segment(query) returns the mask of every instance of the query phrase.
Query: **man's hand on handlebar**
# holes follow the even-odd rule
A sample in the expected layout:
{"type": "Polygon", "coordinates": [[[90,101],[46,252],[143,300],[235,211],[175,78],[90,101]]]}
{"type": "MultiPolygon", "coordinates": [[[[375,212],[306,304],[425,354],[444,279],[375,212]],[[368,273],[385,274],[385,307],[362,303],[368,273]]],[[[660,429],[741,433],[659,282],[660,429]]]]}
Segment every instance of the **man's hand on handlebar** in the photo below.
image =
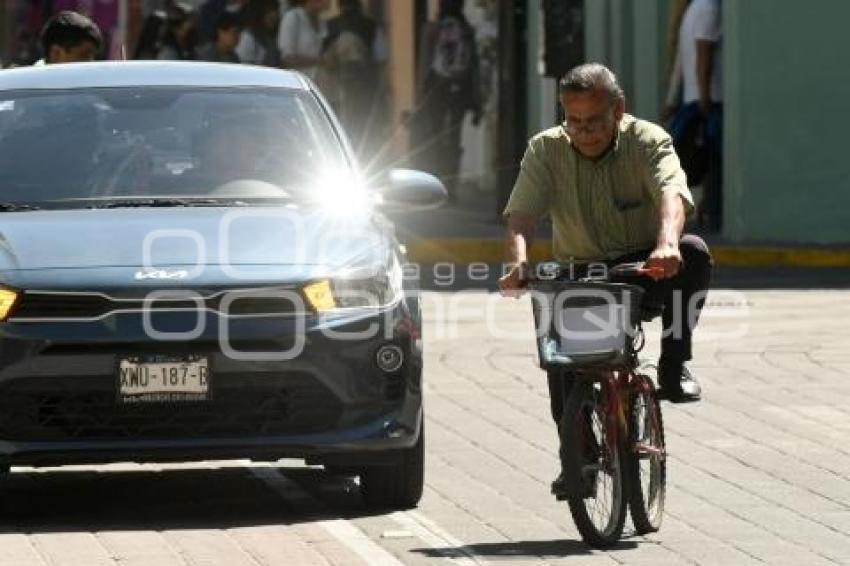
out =
{"type": "Polygon", "coordinates": [[[658,247],[652,252],[645,264],[645,268],[649,270],[655,270],[658,275],[652,275],[653,279],[658,280],[671,278],[676,276],[680,269],[682,261],[681,253],[677,244],[665,244],[658,247]]]}
{"type": "Polygon", "coordinates": [[[526,286],[526,279],[528,271],[528,263],[520,263],[513,265],[509,271],[499,280],[499,286],[500,292],[503,296],[518,299],[524,294],[526,286]]]}

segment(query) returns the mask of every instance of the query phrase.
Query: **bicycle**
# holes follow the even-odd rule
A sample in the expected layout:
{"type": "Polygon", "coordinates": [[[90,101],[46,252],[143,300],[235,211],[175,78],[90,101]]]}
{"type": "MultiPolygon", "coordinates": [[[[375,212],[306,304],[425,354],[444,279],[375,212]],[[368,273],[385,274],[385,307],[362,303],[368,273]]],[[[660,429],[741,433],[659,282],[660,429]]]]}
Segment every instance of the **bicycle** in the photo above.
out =
{"type": "Polygon", "coordinates": [[[624,264],[611,268],[604,277],[565,280],[564,264],[539,264],[534,276],[524,278],[531,292],[540,364],[543,369],[560,371],[572,377],[571,387],[564,387],[564,409],[560,427],[562,465],[567,482],[567,493],[557,497],[567,500],[574,522],[584,541],[592,547],[605,548],[614,545],[622,535],[628,505],[636,532],[641,535],[658,531],[662,521],[666,488],[666,454],[661,408],[653,381],[639,364],[638,355],[645,342],[641,322],[658,316],[661,309],[642,304],[643,288],[633,283],[637,278],[658,275],[641,264],[624,264]]]}

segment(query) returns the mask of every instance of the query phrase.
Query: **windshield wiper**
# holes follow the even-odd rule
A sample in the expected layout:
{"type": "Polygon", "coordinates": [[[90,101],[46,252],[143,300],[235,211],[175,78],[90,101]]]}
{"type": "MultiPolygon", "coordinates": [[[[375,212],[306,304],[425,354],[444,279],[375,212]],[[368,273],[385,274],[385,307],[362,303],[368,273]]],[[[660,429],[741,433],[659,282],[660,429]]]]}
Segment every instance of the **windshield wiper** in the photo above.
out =
{"type": "Polygon", "coordinates": [[[28,211],[39,210],[39,207],[34,205],[24,203],[4,202],[0,202],[0,212],[11,212],[28,211]]]}
{"type": "Polygon", "coordinates": [[[112,208],[132,208],[155,207],[181,207],[204,206],[231,206],[244,204],[240,201],[229,199],[200,199],[140,198],[138,199],[113,200],[91,204],[89,208],[105,209],[112,208]]]}

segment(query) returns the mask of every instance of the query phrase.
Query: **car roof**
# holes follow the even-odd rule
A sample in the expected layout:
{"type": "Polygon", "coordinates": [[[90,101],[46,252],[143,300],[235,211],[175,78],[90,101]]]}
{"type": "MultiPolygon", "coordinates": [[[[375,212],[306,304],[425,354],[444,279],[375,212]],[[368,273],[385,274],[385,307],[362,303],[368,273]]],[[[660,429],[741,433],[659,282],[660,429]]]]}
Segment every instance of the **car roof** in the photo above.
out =
{"type": "Polygon", "coordinates": [[[308,80],[299,72],[249,65],[196,62],[149,61],[113,61],[103,62],[46,65],[0,70],[0,90],[68,89],[149,86],[229,87],[259,87],[310,90],[311,86],[308,80]]]}

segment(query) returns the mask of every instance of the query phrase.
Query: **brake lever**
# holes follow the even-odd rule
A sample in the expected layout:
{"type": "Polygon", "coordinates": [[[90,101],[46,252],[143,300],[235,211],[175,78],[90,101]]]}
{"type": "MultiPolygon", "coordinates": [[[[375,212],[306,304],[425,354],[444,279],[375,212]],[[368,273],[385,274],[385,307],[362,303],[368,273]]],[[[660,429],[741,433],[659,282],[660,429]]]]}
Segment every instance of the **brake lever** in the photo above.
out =
{"type": "Polygon", "coordinates": [[[649,277],[653,279],[659,279],[664,277],[665,273],[663,268],[656,267],[648,268],[644,267],[636,270],[637,275],[649,277]]]}

